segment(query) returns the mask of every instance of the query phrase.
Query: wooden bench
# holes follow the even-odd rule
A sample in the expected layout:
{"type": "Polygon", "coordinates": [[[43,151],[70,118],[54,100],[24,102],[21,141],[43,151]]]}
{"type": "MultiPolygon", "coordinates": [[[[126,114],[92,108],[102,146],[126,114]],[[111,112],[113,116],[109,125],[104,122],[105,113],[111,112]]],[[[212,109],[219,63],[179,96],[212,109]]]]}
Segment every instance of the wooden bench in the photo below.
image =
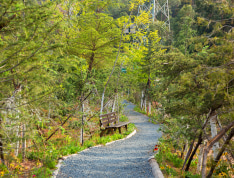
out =
{"type": "Polygon", "coordinates": [[[100,127],[102,132],[101,133],[101,137],[102,137],[104,132],[107,130],[107,134],[111,131],[112,135],[116,130],[118,128],[120,134],[121,132],[121,127],[125,126],[123,127],[125,127],[127,131],[127,125],[131,122],[118,122],[118,117],[116,112],[112,112],[110,113],[104,114],[99,116],[100,118],[100,127]]]}

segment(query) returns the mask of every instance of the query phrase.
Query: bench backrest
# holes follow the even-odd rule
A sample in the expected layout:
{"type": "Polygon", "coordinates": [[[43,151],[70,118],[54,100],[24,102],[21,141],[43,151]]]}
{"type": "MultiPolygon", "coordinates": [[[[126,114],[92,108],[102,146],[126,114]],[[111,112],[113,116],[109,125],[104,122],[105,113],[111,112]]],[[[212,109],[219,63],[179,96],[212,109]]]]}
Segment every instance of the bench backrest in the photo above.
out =
{"type": "Polygon", "coordinates": [[[117,124],[115,123],[119,120],[118,119],[116,112],[113,112],[105,114],[99,116],[100,118],[100,128],[101,126],[105,127],[112,126],[110,125],[117,124]]]}

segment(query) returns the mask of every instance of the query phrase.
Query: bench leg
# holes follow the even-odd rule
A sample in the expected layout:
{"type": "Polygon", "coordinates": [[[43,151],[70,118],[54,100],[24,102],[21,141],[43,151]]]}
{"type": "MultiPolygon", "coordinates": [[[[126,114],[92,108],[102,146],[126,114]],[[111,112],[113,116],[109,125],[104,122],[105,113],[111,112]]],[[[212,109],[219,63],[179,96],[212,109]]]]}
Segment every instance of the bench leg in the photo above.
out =
{"type": "Polygon", "coordinates": [[[109,129],[108,127],[106,135],[107,134],[111,133],[110,132],[110,127],[109,129]]]}
{"type": "Polygon", "coordinates": [[[121,135],[121,127],[118,127],[119,132],[121,135]]]}
{"type": "Polygon", "coordinates": [[[104,134],[105,130],[101,130],[100,136],[101,138],[104,134]]]}
{"type": "Polygon", "coordinates": [[[114,133],[114,129],[112,127],[111,129],[111,135],[115,134],[114,133]]]}
{"type": "Polygon", "coordinates": [[[114,129],[112,128],[108,128],[107,134],[111,133],[112,136],[114,133],[114,129]]]}
{"type": "Polygon", "coordinates": [[[125,124],[126,132],[128,127],[127,125],[126,125],[125,124]]]}

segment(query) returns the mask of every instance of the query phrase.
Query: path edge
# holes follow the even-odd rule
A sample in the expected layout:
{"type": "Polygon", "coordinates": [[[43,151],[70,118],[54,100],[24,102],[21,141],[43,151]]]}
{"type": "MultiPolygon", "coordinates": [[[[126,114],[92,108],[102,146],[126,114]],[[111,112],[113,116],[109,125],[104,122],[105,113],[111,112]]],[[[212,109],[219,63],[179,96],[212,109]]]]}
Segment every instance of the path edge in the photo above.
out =
{"type": "Polygon", "coordinates": [[[152,172],[155,178],[164,178],[164,177],[158,164],[154,157],[155,156],[153,156],[149,158],[148,161],[152,169],[152,172]]]}
{"type": "Polygon", "coordinates": [[[112,144],[116,142],[125,140],[130,138],[136,134],[136,128],[134,131],[125,137],[126,138],[121,139],[106,143],[105,145],[98,145],[88,148],[77,153],[66,156],[64,156],[58,160],[58,164],[56,166],[57,169],[54,172],[53,170],[52,177],[52,178],[56,178],[56,177],[58,174],[61,166],[64,160],[65,160],[69,157],[75,156],[82,152],[88,151],[89,150],[93,148],[105,146],[112,144]]]}

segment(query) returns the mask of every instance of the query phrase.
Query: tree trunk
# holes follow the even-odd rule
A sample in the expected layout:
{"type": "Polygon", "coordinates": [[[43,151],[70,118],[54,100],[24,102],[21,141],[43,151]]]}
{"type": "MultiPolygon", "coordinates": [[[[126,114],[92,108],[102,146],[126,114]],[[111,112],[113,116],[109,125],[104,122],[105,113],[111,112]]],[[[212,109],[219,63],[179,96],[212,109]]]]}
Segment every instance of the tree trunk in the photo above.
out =
{"type": "Polygon", "coordinates": [[[50,107],[50,95],[49,97],[49,101],[48,105],[49,103],[48,112],[48,119],[50,119],[50,114],[51,116],[50,112],[51,108],[50,107]]]}
{"type": "MultiPolygon", "coordinates": [[[[5,160],[4,158],[3,147],[2,136],[0,133],[0,156],[2,164],[6,165],[5,164],[5,160]]],[[[0,118],[0,130],[2,126],[2,118],[0,118]]]]}
{"type": "Polygon", "coordinates": [[[2,164],[6,165],[5,164],[4,156],[3,149],[3,145],[1,137],[2,139],[2,135],[0,135],[0,155],[2,164]]]}
{"type": "Polygon", "coordinates": [[[185,161],[184,161],[182,169],[183,170],[188,159],[192,151],[195,139],[196,138],[194,138],[190,145],[190,147],[186,155],[185,161]]]}
{"type": "Polygon", "coordinates": [[[148,103],[149,111],[149,115],[151,115],[151,102],[148,103]]]}
{"type": "Polygon", "coordinates": [[[202,165],[203,158],[204,146],[205,145],[201,145],[200,148],[198,159],[197,169],[197,173],[200,173],[202,165]]]}
{"type": "Polygon", "coordinates": [[[234,134],[234,128],[232,128],[231,131],[228,136],[225,142],[219,152],[215,158],[214,162],[211,167],[209,174],[208,173],[207,178],[211,178],[212,175],[214,170],[218,163],[218,162],[220,159],[227,146],[232,138],[234,134]]]}
{"type": "Polygon", "coordinates": [[[113,113],[115,109],[116,97],[115,95],[113,104],[112,109],[112,111],[113,113]]]}
{"type": "Polygon", "coordinates": [[[120,52],[122,40],[123,34],[123,29],[121,33],[121,38],[120,39],[118,51],[114,64],[111,72],[108,79],[106,84],[105,85],[103,90],[101,104],[100,115],[101,115],[103,110],[103,106],[105,94],[106,88],[110,80],[110,78],[111,78],[113,73],[118,59],[120,52]]]}
{"type": "Polygon", "coordinates": [[[118,94],[117,92],[117,108],[118,120],[119,123],[119,102],[118,97],[119,99],[118,94]]]}
{"type": "MultiPolygon", "coordinates": [[[[213,139],[217,134],[216,119],[217,115],[215,115],[211,117],[210,121],[211,131],[211,135],[213,139]]],[[[215,158],[217,156],[219,147],[219,142],[216,142],[213,146],[213,157],[215,158]]]]}
{"type": "Polygon", "coordinates": [[[24,162],[26,155],[26,138],[25,137],[26,127],[24,123],[22,126],[22,158],[23,162],[24,162]]]}
{"type": "Polygon", "coordinates": [[[145,112],[147,112],[147,101],[145,96],[144,104],[145,112]]]}
{"type": "Polygon", "coordinates": [[[88,65],[89,65],[88,69],[88,73],[91,74],[92,69],[94,61],[94,55],[95,55],[93,51],[90,57],[90,60],[88,65]]]}
{"type": "Polygon", "coordinates": [[[232,122],[220,131],[215,137],[210,140],[208,144],[208,148],[210,149],[213,145],[214,144],[225,135],[228,130],[234,126],[234,121],[232,121],[232,122]]]}
{"type": "Polygon", "coordinates": [[[16,134],[17,140],[15,152],[15,154],[16,158],[18,156],[19,148],[19,143],[20,145],[19,140],[20,138],[19,137],[20,133],[19,135],[20,130],[20,126],[17,126],[17,130],[16,134]]]}
{"type": "Polygon", "coordinates": [[[204,146],[203,160],[202,165],[202,170],[201,174],[202,178],[205,178],[206,176],[206,169],[207,161],[207,157],[209,150],[207,146],[207,141],[204,146]]]}
{"type": "Polygon", "coordinates": [[[142,89],[141,103],[141,110],[143,110],[144,97],[144,93],[142,89]]]}
{"type": "Polygon", "coordinates": [[[105,92],[103,91],[102,95],[101,104],[100,115],[102,115],[103,110],[103,106],[104,102],[105,92]]]}
{"type": "Polygon", "coordinates": [[[188,171],[194,156],[195,155],[197,150],[199,146],[202,142],[202,134],[200,134],[198,140],[198,141],[190,157],[187,165],[185,171],[188,171]]]}
{"type": "Polygon", "coordinates": [[[80,143],[83,147],[84,140],[83,138],[84,124],[84,103],[82,103],[82,114],[81,127],[80,139],[80,143]]]}
{"type": "Polygon", "coordinates": [[[224,128],[213,138],[207,143],[205,144],[204,149],[203,161],[202,168],[202,178],[205,178],[206,174],[206,167],[207,159],[207,155],[212,146],[220,139],[224,136],[227,131],[234,125],[234,121],[231,122],[231,123],[224,128]]]}
{"type": "Polygon", "coordinates": [[[206,174],[206,167],[207,159],[207,155],[212,146],[220,139],[224,136],[227,131],[234,125],[234,121],[232,122],[227,126],[221,130],[218,134],[207,143],[205,144],[204,149],[203,159],[202,168],[202,178],[205,178],[206,174]]]}

